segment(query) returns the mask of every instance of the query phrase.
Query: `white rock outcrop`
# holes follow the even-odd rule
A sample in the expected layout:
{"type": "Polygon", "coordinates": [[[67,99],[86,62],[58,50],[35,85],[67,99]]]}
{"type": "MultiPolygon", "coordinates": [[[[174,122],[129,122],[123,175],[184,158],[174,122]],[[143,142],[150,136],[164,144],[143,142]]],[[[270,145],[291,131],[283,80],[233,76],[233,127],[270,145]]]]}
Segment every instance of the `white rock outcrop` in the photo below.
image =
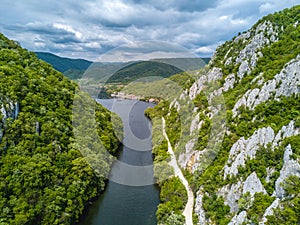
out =
{"type": "Polygon", "coordinates": [[[230,74],[225,78],[225,82],[223,86],[223,91],[225,91],[225,92],[234,87],[235,80],[235,76],[234,74],[230,74]]]}
{"type": "Polygon", "coordinates": [[[253,172],[252,174],[248,176],[244,183],[243,190],[243,194],[246,194],[248,192],[252,195],[250,196],[254,196],[255,193],[262,193],[267,194],[267,193],[260,180],[257,176],[256,172],[253,172]]]}
{"type": "Polygon", "coordinates": [[[0,116],[2,117],[2,121],[0,121],[0,141],[2,140],[3,134],[3,124],[4,124],[6,119],[9,118],[16,119],[18,117],[20,109],[20,106],[18,102],[15,103],[11,101],[8,101],[8,103],[4,104],[1,105],[0,110],[0,116]]]}
{"type": "Polygon", "coordinates": [[[266,147],[268,143],[272,142],[275,136],[274,137],[274,132],[272,128],[270,127],[265,127],[267,128],[262,128],[256,131],[249,139],[245,140],[243,137],[236,142],[232,147],[230,151],[230,154],[227,165],[225,165],[224,170],[224,179],[225,179],[227,175],[237,175],[238,173],[238,167],[240,166],[244,166],[247,159],[248,158],[252,159],[255,157],[256,153],[260,146],[262,146],[266,147]]]}
{"type": "Polygon", "coordinates": [[[197,195],[195,205],[195,210],[194,210],[197,215],[199,220],[198,224],[203,225],[207,225],[210,223],[206,220],[205,213],[205,212],[203,208],[203,195],[204,195],[202,190],[201,187],[197,193],[197,195]]]}
{"type": "Polygon", "coordinates": [[[228,205],[230,207],[230,211],[233,212],[237,212],[239,208],[238,207],[238,201],[240,198],[242,194],[243,186],[243,182],[239,181],[236,184],[228,185],[222,187],[218,192],[218,196],[222,196],[224,199],[224,203],[228,205]]]}
{"type": "Polygon", "coordinates": [[[230,209],[231,213],[238,212],[239,209],[238,205],[238,201],[242,195],[242,194],[249,192],[252,197],[253,197],[255,193],[260,193],[260,192],[265,194],[267,193],[260,180],[255,172],[252,173],[252,174],[247,177],[245,181],[239,180],[237,183],[229,185],[223,186],[218,192],[218,196],[222,196],[224,199],[224,203],[230,207],[230,209]]]}
{"type": "Polygon", "coordinates": [[[298,94],[300,91],[300,85],[299,87],[300,79],[300,55],[295,59],[291,60],[279,74],[275,75],[274,79],[267,81],[260,89],[256,88],[252,90],[249,90],[238,100],[233,109],[233,115],[237,117],[238,110],[241,106],[245,106],[253,110],[257,105],[267,101],[271,99],[278,99],[282,96],[290,96],[293,94],[298,94]]]}
{"type": "Polygon", "coordinates": [[[247,219],[247,212],[245,211],[240,212],[237,216],[236,214],[232,219],[230,223],[227,224],[229,225],[240,225],[244,223],[247,219]]]}
{"type": "Polygon", "coordinates": [[[204,89],[205,85],[206,84],[211,82],[216,81],[221,79],[223,75],[222,70],[221,68],[213,67],[207,74],[200,76],[200,77],[192,86],[190,89],[189,93],[190,99],[195,99],[196,96],[204,89]]]}
{"type": "Polygon", "coordinates": [[[244,77],[245,73],[249,74],[251,71],[251,69],[248,62],[246,61],[242,61],[241,65],[240,66],[237,74],[240,79],[244,77]]]}
{"type": "MultiPolygon", "coordinates": [[[[278,35],[274,28],[272,23],[269,21],[264,21],[264,22],[258,25],[255,31],[255,35],[253,37],[249,37],[250,35],[247,36],[250,41],[246,46],[240,53],[236,60],[237,63],[239,63],[245,60],[245,59],[249,60],[253,55],[255,55],[258,50],[267,45],[272,41],[266,36],[273,36],[275,37],[278,35]]],[[[273,41],[276,41],[276,37],[275,39],[273,37],[273,41]]]]}
{"type": "Polygon", "coordinates": [[[198,131],[201,127],[201,123],[200,125],[199,121],[200,123],[199,118],[200,120],[199,115],[200,115],[198,112],[197,114],[193,119],[191,123],[190,129],[190,133],[191,135],[194,131],[198,131]]]}
{"type": "Polygon", "coordinates": [[[297,160],[292,159],[291,157],[293,153],[291,146],[292,145],[288,145],[285,149],[284,158],[284,163],[282,169],[281,169],[279,178],[276,180],[275,185],[275,194],[277,198],[281,199],[285,197],[285,192],[282,186],[282,183],[289,177],[293,175],[300,177],[300,166],[297,160]]]}
{"type": "Polygon", "coordinates": [[[249,74],[253,69],[256,65],[257,62],[259,58],[263,56],[261,52],[259,52],[260,49],[268,45],[273,42],[277,41],[278,32],[277,34],[276,29],[270,21],[265,21],[257,26],[255,33],[253,37],[251,37],[250,32],[241,35],[235,39],[235,42],[239,40],[244,39],[243,43],[244,42],[249,42],[245,47],[239,54],[235,61],[235,64],[241,63],[240,67],[239,68],[238,74],[237,74],[240,79],[243,78],[246,73],[249,74]]]}
{"type": "Polygon", "coordinates": [[[189,161],[190,163],[194,163],[190,161],[193,161],[192,158],[195,158],[195,154],[199,154],[199,152],[194,149],[195,144],[197,140],[195,139],[191,139],[193,140],[189,140],[185,145],[185,151],[179,154],[178,161],[179,164],[181,168],[186,169],[189,167],[191,167],[194,165],[189,165],[189,161]]]}
{"type": "Polygon", "coordinates": [[[265,147],[270,143],[273,147],[278,145],[283,138],[294,136],[299,134],[299,129],[295,127],[294,122],[295,121],[291,121],[287,126],[283,126],[279,132],[275,136],[274,130],[270,127],[262,128],[257,130],[251,137],[246,140],[242,137],[231,147],[230,152],[229,158],[224,168],[224,179],[229,175],[238,175],[238,166],[244,166],[245,162],[248,158],[252,159],[255,158],[257,150],[262,146],[265,147]]]}

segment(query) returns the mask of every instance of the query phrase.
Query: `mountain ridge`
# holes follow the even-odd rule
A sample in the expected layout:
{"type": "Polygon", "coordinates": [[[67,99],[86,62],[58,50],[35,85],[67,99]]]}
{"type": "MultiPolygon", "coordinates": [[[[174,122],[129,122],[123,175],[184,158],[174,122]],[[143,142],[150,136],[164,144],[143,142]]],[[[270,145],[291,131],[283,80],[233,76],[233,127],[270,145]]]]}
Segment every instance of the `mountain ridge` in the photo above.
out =
{"type": "MultiPolygon", "coordinates": [[[[148,116],[152,117],[154,137],[161,135],[158,131],[161,124],[155,122],[157,117],[163,116],[166,121],[167,133],[178,161],[194,192],[196,199],[194,210],[194,224],[228,224],[232,225],[245,224],[299,224],[299,198],[300,184],[300,156],[299,152],[300,134],[300,85],[300,5],[277,13],[268,15],[260,20],[250,29],[218,47],[212,59],[207,67],[199,72],[197,81],[172,101],[161,102],[154,110],[148,110],[148,116]],[[190,118],[183,117],[181,112],[187,112],[188,108],[192,114],[190,118]]],[[[157,217],[160,224],[168,224],[182,217],[183,207],[177,204],[186,204],[183,191],[174,191],[174,195],[167,195],[166,188],[174,182],[168,180],[160,182],[162,203],[158,206],[157,217]]],[[[158,164],[169,157],[165,141],[157,143],[155,138],[153,144],[154,162],[158,164]]]]}

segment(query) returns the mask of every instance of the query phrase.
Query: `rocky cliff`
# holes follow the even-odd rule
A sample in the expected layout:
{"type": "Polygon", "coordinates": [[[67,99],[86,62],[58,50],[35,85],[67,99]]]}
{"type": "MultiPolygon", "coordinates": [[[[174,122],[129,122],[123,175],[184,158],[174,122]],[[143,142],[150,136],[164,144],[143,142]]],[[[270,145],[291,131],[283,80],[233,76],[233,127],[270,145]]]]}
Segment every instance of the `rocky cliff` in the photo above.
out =
{"type": "Polygon", "coordinates": [[[194,104],[188,127],[181,126],[181,137],[174,142],[175,153],[182,169],[187,176],[196,196],[194,209],[195,215],[195,224],[300,224],[299,212],[300,172],[300,44],[300,7],[296,6],[263,18],[249,30],[228,41],[219,47],[210,63],[204,70],[200,71],[195,83],[179,98],[175,99],[169,106],[168,112],[164,112],[168,125],[168,116],[170,128],[168,132],[169,138],[178,135],[175,129],[172,113],[175,108],[178,112],[184,110],[186,105],[194,104]]]}

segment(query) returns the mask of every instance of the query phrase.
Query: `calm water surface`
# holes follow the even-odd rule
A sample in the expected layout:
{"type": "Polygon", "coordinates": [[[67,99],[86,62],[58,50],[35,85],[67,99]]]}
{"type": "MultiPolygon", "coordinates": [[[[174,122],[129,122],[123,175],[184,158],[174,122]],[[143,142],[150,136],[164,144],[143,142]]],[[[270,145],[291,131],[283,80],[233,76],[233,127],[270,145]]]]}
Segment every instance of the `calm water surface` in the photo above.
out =
{"type": "MultiPolygon", "coordinates": [[[[154,214],[159,203],[159,192],[156,185],[136,186],[131,186],[109,181],[104,193],[93,205],[89,207],[86,213],[83,217],[79,225],[156,225],[157,221],[154,214]]],[[[122,119],[125,127],[124,132],[124,140],[119,153],[118,160],[127,164],[135,166],[147,166],[152,165],[151,144],[151,123],[144,115],[144,110],[155,105],[149,103],[131,100],[100,99],[97,101],[107,108],[117,113],[122,119]],[[142,146],[136,145],[134,139],[130,137],[129,133],[131,133],[138,139],[142,140],[143,144],[142,146]]],[[[153,179],[153,173],[146,179],[153,179]]],[[[133,173],[128,175],[133,177],[138,176],[133,173]]]]}

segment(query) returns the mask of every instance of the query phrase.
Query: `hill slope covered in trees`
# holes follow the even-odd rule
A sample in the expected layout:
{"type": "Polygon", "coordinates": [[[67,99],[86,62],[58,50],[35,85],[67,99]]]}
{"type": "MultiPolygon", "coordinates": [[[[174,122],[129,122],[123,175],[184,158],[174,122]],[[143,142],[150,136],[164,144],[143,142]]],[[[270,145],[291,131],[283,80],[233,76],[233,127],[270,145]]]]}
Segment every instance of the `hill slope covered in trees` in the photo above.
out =
{"type": "MultiPolygon", "coordinates": [[[[92,146],[88,138],[82,139],[88,143],[76,143],[74,134],[72,116],[73,101],[78,86],[53,69],[50,65],[38,59],[35,54],[20,47],[16,42],[9,40],[4,36],[0,34],[0,166],[0,224],[71,224],[79,218],[88,202],[99,195],[105,186],[105,178],[94,171],[81,154],[89,149],[82,149],[82,146],[92,146]]],[[[113,155],[116,151],[119,144],[113,131],[110,112],[98,104],[95,109],[97,132],[104,145],[113,155]]],[[[96,155],[95,159],[103,169],[109,171],[110,165],[106,158],[96,155]]],[[[93,142],[94,147],[98,147],[95,142],[93,142]]]]}
{"type": "MultiPolygon", "coordinates": [[[[171,160],[167,150],[167,139],[161,140],[161,117],[165,117],[167,134],[178,161],[196,197],[194,208],[194,224],[228,224],[232,225],[245,224],[300,224],[300,109],[300,5],[295,7],[267,16],[258,21],[252,28],[220,46],[208,66],[199,72],[196,82],[190,85],[184,92],[174,99],[162,102],[153,109],[148,109],[147,114],[153,120],[153,150],[156,165],[161,165],[164,160],[171,160]],[[184,117],[187,113],[191,112],[189,117],[184,117]]],[[[185,191],[179,179],[174,178],[160,181],[161,193],[161,202],[156,214],[160,224],[181,224],[183,210],[187,200],[185,191]]]]}
{"type": "Polygon", "coordinates": [[[92,63],[93,62],[87,60],[81,59],[74,59],[62,57],[49,53],[45,52],[36,52],[36,54],[38,58],[43,60],[52,65],[54,69],[55,69],[63,73],[67,77],[71,79],[77,79],[81,78],[84,73],[84,72],[92,63]]]}

